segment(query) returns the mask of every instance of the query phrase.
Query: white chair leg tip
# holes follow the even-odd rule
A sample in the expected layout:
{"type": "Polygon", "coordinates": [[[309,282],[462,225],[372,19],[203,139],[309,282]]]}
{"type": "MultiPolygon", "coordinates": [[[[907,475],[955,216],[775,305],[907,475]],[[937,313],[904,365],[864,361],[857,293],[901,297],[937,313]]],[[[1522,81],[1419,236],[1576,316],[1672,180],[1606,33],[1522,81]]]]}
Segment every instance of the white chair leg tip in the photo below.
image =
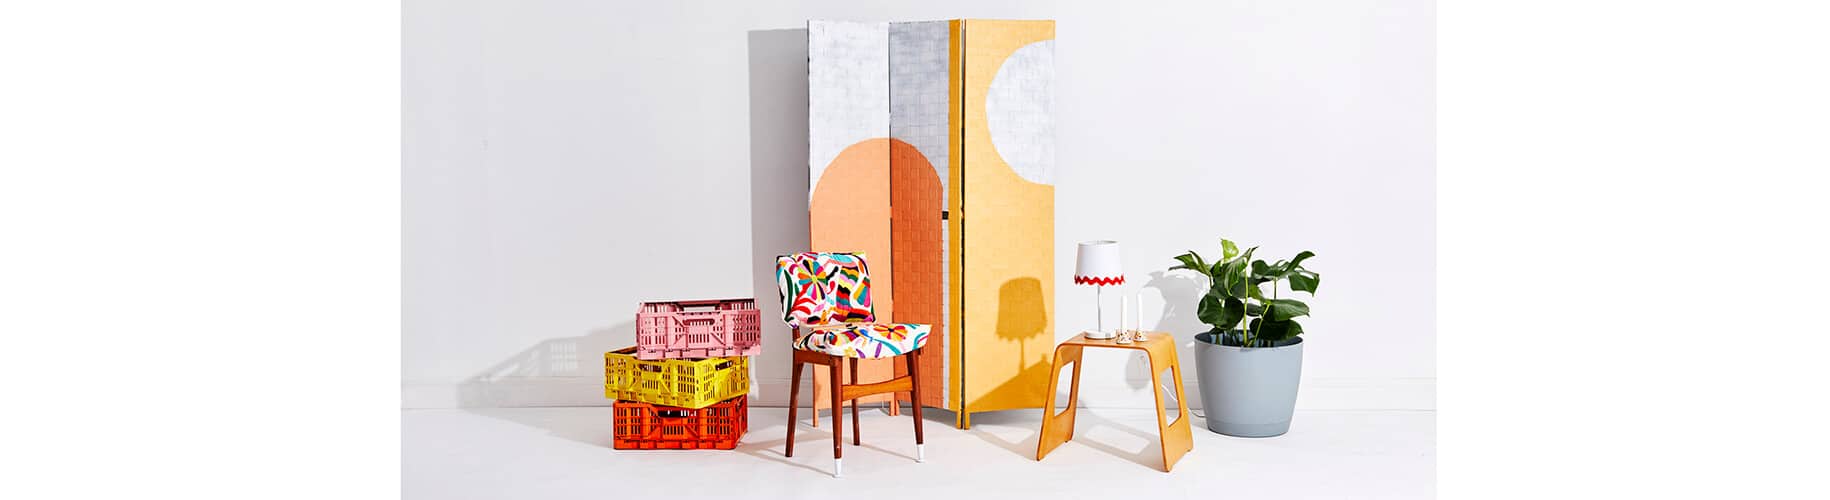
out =
{"type": "Polygon", "coordinates": [[[917,463],[925,462],[925,444],[917,444],[917,463]]]}
{"type": "Polygon", "coordinates": [[[834,466],[834,470],[833,477],[838,478],[842,477],[842,459],[835,459],[834,466]]]}

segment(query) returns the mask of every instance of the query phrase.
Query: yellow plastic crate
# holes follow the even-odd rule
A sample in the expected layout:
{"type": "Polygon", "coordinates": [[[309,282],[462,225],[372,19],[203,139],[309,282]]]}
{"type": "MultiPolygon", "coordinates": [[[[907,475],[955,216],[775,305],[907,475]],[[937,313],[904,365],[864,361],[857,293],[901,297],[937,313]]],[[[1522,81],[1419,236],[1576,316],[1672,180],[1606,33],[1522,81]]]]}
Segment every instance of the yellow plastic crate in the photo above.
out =
{"type": "Polygon", "coordinates": [[[611,399],[696,409],[704,408],[733,397],[747,394],[750,384],[747,357],[721,357],[698,359],[641,360],[636,358],[637,347],[629,347],[605,353],[605,395],[611,399]]]}

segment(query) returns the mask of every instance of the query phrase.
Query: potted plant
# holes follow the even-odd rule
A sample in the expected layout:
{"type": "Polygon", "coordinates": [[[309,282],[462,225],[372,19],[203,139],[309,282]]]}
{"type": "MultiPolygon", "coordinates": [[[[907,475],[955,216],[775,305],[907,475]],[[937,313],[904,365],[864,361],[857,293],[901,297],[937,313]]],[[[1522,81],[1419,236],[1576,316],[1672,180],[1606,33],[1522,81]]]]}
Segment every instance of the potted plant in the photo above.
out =
{"type": "Polygon", "coordinates": [[[1190,269],[1209,277],[1210,287],[1197,305],[1197,318],[1214,328],[1198,335],[1196,359],[1199,388],[1204,401],[1208,429],[1216,433],[1242,437],[1266,437],[1284,434],[1289,428],[1300,381],[1303,331],[1296,318],[1310,315],[1307,303],[1279,296],[1284,283],[1292,293],[1303,292],[1313,295],[1319,283],[1319,274],[1302,267],[1302,262],[1315,254],[1305,250],[1293,258],[1270,263],[1252,258],[1257,246],[1241,252],[1233,241],[1222,239],[1223,260],[1210,264],[1192,250],[1174,258],[1181,263],[1170,269],[1190,269]]]}

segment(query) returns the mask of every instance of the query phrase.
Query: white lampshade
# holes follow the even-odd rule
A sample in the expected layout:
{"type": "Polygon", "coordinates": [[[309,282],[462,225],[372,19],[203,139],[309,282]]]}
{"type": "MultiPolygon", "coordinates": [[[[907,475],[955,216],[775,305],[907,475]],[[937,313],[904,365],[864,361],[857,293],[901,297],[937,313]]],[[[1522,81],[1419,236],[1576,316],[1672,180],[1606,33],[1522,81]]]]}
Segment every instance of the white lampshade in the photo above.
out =
{"type": "Polygon", "coordinates": [[[1078,243],[1077,261],[1074,282],[1081,285],[1106,286],[1120,285],[1124,283],[1118,242],[1110,240],[1098,240],[1078,243]]]}

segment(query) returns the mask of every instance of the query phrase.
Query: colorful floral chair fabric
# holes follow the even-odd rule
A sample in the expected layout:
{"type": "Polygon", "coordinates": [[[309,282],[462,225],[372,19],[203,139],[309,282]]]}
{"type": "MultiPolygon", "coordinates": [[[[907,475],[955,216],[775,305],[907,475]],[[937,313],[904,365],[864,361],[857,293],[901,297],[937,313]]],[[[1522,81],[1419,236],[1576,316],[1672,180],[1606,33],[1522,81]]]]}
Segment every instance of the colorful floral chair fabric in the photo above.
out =
{"type": "Polygon", "coordinates": [[[795,349],[822,352],[830,355],[858,358],[881,358],[898,356],[922,347],[931,329],[931,325],[876,323],[870,298],[870,281],[867,267],[861,254],[807,252],[778,258],[778,287],[784,307],[783,320],[793,328],[807,327],[808,331],[797,336],[793,343],[795,349]]]}
{"type": "MultiPolygon", "coordinates": [[[[828,393],[832,407],[834,478],[842,473],[843,400],[851,400],[853,446],[861,444],[857,398],[882,393],[908,393],[908,401],[922,401],[920,383],[920,359],[931,325],[877,323],[870,298],[870,278],[863,254],[855,253],[806,253],[778,257],[777,275],[784,320],[795,332],[784,455],[793,457],[801,376],[805,365],[824,366],[832,386],[828,393]],[[886,358],[901,357],[908,374],[880,382],[859,385],[858,377],[859,358],[886,358]],[[850,381],[840,378],[842,364],[849,363],[850,381]]],[[[912,405],[917,462],[924,460],[922,405],[912,405]]]]}

